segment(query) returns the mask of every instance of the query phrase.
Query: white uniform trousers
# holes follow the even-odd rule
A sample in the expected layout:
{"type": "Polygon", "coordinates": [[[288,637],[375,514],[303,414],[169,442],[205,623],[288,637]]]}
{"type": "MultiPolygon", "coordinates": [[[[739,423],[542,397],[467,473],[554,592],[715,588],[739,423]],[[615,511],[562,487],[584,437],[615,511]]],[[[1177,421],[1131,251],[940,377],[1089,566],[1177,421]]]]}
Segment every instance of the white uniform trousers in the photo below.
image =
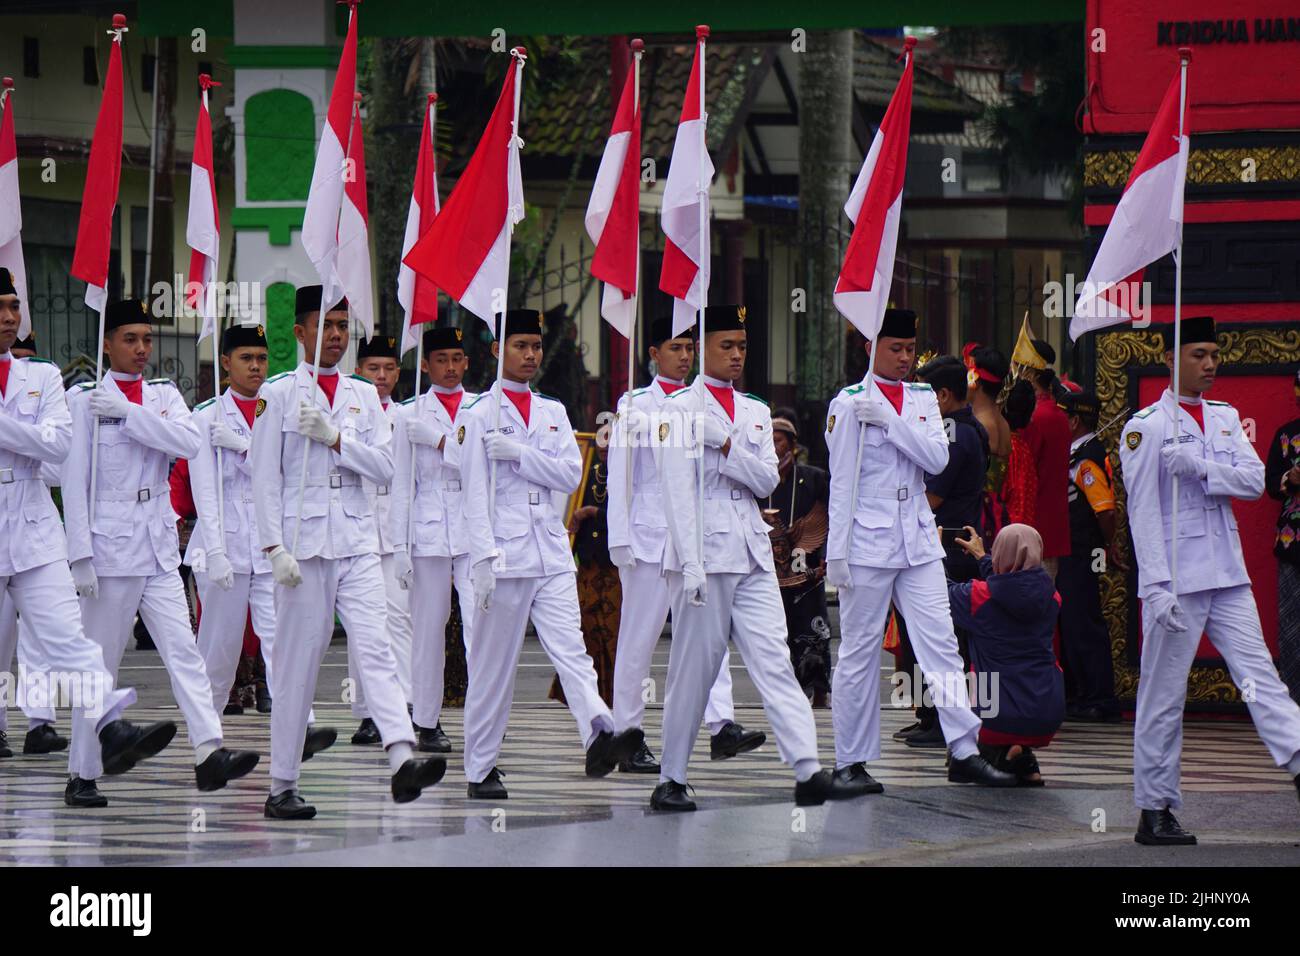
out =
{"type": "MultiPolygon", "coordinates": [[[[662,633],[669,612],[669,592],[667,580],[658,564],[638,561],[631,569],[619,569],[622,600],[613,685],[613,712],[616,731],[642,727],[646,702],[645,682],[649,676],[653,653],[662,633]]],[[[709,695],[703,720],[712,734],[734,720],[729,653],[727,649],[709,695]]]]}
{"type": "Polygon", "coordinates": [[[834,730],[837,768],[878,759],[881,752],[880,709],[881,649],[891,598],[906,621],[908,636],[918,664],[931,691],[944,737],[953,756],[961,760],[978,752],[979,717],[971,709],[965,673],[952,622],[942,560],[900,569],[878,568],[850,564],[854,587],[839,590],[841,643],[832,681],[832,722],[834,730]]]}
{"type": "Polygon", "coordinates": [[[330,643],[336,610],[347,634],[349,651],[357,662],[360,678],[369,692],[369,706],[385,747],[398,742],[415,743],[390,644],[384,610],[384,583],[378,555],[374,553],[340,559],[310,558],[299,561],[302,583],[295,588],[276,588],[276,637],[272,652],[277,682],[271,721],[271,776],[274,781],[297,782],[302,750],[321,662],[330,643]]]}
{"type": "MultiPolygon", "coordinates": [[[[196,645],[181,577],[176,570],[148,576],[99,576],[97,598],[80,598],[81,613],[86,635],[103,649],[104,662],[115,679],[138,612],[153,639],[169,676],[174,697],[184,716],[189,743],[196,748],[205,744],[221,745],[222,731],[218,710],[213,706],[212,694],[202,656],[196,645]]],[[[102,775],[99,742],[79,749],[75,737],[71,746],[70,766],[73,774],[89,781],[102,775]]]]}
{"type": "Polygon", "coordinates": [[[468,782],[481,782],[497,763],[510,712],[518,660],[530,616],[542,647],[556,669],[568,704],[586,749],[601,730],[613,730],[613,716],[599,695],[594,663],[585,651],[574,571],[547,576],[498,579],[488,611],[476,610],[473,626],[473,639],[468,649],[468,685],[465,704],[465,772],[468,782]]]}
{"type": "Polygon", "coordinates": [[[197,640],[211,688],[214,706],[220,713],[228,701],[242,649],[246,623],[250,612],[254,631],[258,636],[265,665],[267,689],[273,701],[275,697],[272,657],[275,631],[274,580],[270,573],[252,574],[235,573],[231,590],[223,590],[203,572],[196,572],[195,577],[201,608],[197,640]]]}
{"type": "Polygon", "coordinates": [[[1288,766],[1292,775],[1300,771],[1300,710],[1279,677],[1264,640],[1253,593],[1248,584],[1217,590],[1205,590],[1177,596],[1188,626],[1187,632],[1168,633],[1157,625],[1148,605],[1142,607],[1143,638],[1134,735],[1134,792],[1138,809],[1181,808],[1180,774],[1183,716],[1189,671],[1204,632],[1225,660],[1233,682],[1241,689],[1257,731],[1278,766],[1288,766]]]}
{"type": "MultiPolygon", "coordinates": [[[[403,590],[399,583],[392,553],[380,555],[385,591],[385,601],[389,635],[399,681],[404,697],[408,701],[413,700],[412,672],[412,652],[413,632],[410,601],[410,592],[403,590]]],[[[354,692],[352,711],[354,716],[363,719],[371,716],[365,700],[364,682],[358,672],[352,650],[349,644],[348,661],[349,677],[353,678],[354,692]]]]}
{"type": "Polygon", "coordinates": [[[729,638],[736,642],[776,737],[781,758],[792,767],[799,761],[817,761],[817,734],[811,706],[793,672],[786,636],[784,607],[774,573],[755,568],[746,574],[718,573],[707,574],[707,603],[701,607],[693,606],[683,593],[683,575],[670,572],[668,579],[674,626],[670,651],[663,720],[663,751],[661,759],[661,779],[686,784],[688,762],[729,638]]]}
{"type": "Polygon", "coordinates": [[[446,627],[450,612],[453,580],[458,596],[462,621],[462,636],[468,654],[474,608],[472,584],[469,579],[469,565],[468,554],[455,557],[416,557],[412,559],[414,574],[411,594],[411,622],[416,630],[412,648],[413,694],[413,721],[421,728],[433,728],[438,724],[444,693],[446,627]]]}
{"type": "MultiPolygon", "coordinates": [[[[0,594],[0,671],[14,675],[10,685],[13,694],[29,722],[29,729],[43,723],[53,723],[55,719],[53,703],[46,695],[36,699],[28,693],[18,696],[18,686],[22,684],[29,687],[48,687],[48,668],[26,623],[18,621],[16,609],[6,591],[0,594]],[[16,651],[18,666],[11,671],[16,651]]],[[[7,700],[0,702],[0,731],[8,731],[7,700]]]]}
{"type": "Polygon", "coordinates": [[[93,752],[97,764],[100,753],[98,731],[121,715],[137,698],[132,688],[117,688],[112,671],[107,668],[101,647],[85,637],[82,627],[82,616],[68,564],[65,560],[59,560],[0,579],[0,593],[7,593],[17,611],[26,622],[33,644],[47,667],[52,680],[81,689],[73,694],[72,737],[69,755],[69,773],[78,773],[74,760],[76,753],[93,752]]]}

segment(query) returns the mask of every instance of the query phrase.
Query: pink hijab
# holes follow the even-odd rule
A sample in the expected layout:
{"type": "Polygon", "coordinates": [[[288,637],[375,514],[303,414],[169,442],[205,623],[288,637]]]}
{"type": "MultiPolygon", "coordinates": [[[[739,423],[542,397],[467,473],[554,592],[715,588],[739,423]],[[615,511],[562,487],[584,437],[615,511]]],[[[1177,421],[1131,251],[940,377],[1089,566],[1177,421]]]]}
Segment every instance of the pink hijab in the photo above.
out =
{"type": "Polygon", "coordinates": [[[992,551],[993,573],[1000,574],[1034,569],[1042,566],[1043,541],[1038,531],[1026,524],[1013,523],[1003,527],[994,540],[992,551]]]}

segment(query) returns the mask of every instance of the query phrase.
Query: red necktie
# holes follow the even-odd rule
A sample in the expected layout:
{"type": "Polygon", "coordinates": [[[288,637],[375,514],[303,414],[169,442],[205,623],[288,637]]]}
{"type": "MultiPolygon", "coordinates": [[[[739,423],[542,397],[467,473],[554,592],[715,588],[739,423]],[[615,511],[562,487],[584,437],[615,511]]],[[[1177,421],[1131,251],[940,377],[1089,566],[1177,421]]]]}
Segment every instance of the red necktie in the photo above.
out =
{"type": "Polygon", "coordinates": [[[665,394],[671,395],[678,390],[685,387],[685,383],[676,383],[660,378],[659,382],[665,394]]]}
{"type": "Polygon", "coordinates": [[[903,396],[903,385],[901,382],[895,383],[888,383],[877,381],[874,383],[881,393],[890,403],[896,412],[901,414],[901,408],[903,396]]]}
{"type": "Polygon", "coordinates": [[[12,359],[0,361],[0,399],[4,396],[6,392],[10,369],[12,364],[12,359]]]}
{"type": "MultiPolygon", "coordinates": [[[[444,394],[440,392],[434,393],[445,409],[453,422],[454,422],[464,391],[458,391],[450,394],[444,394]]],[[[527,421],[527,417],[525,413],[525,421],[527,421]]]]}
{"type": "Polygon", "coordinates": [[[115,380],[119,389],[130,402],[138,405],[142,405],[142,378],[129,381],[115,380]]]}
{"type": "Polygon", "coordinates": [[[734,397],[734,389],[729,386],[715,386],[706,382],[706,387],[724,409],[730,419],[734,421],[734,412],[735,408],[734,397]]]}
{"type": "Polygon", "coordinates": [[[1203,403],[1192,403],[1184,401],[1180,401],[1181,405],[1191,416],[1200,428],[1204,434],[1203,407],[1203,403]]]}
{"type": "Polygon", "coordinates": [[[531,400],[531,391],[517,391],[505,389],[504,394],[512,401],[522,418],[526,427],[529,423],[529,415],[531,400]]]}
{"type": "Polygon", "coordinates": [[[332,407],[339,377],[337,371],[333,372],[318,374],[318,385],[326,396],[330,407],[332,407]]]}
{"type": "Polygon", "coordinates": [[[247,425],[251,428],[253,427],[257,398],[247,399],[237,396],[232,396],[236,404],[246,421],[247,425]]]}

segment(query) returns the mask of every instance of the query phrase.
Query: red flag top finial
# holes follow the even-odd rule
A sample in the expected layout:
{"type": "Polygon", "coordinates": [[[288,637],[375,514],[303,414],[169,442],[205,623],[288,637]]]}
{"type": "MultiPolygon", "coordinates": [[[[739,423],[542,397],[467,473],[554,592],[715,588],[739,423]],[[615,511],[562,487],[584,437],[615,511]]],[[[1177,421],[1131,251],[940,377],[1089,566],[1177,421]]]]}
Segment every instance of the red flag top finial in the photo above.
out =
{"type": "Polygon", "coordinates": [[[361,103],[363,98],[363,94],[359,91],[354,91],[354,103],[359,106],[361,103]]]}
{"type": "Polygon", "coordinates": [[[511,56],[526,61],[527,57],[527,52],[524,46],[520,45],[512,48],[510,52],[511,56]]]}
{"type": "Polygon", "coordinates": [[[643,51],[645,45],[643,39],[637,38],[631,41],[630,46],[634,53],[639,53],[643,51]]]}
{"type": "Polygon", "coordinates": [[[199,83],[201,90],[206,91],[217,87],[221,87],[223,84],[212,79],[211,75],[206,73],[199,74],[199,83]]]}
{"type": "Polygon", "coordinates": [[[354,12],[361,0],[336,0],[336,5],[345,5],[349,7],[350,12],[354,12]]]}
{"type": "Polygon", "coordinates": [[[427,105],[431,105],[438,100],[438,95],[436,92],[432,92],[427,95],[427,105]]]}
{"type": "Polygon", "coordinates": [[[1192,58],[1192,47],[1178,47],[1179,60],[1189,62],[1192,58]]]}
{"type": "Polygon", "coordinates": [[[907,36],[904,41],[903,50],[897,58],[898,61],[902,61],[912,52],[918,41],[915,36],[907,36]]]}
{"type": "Polygon", "coordinates": [[[113,15],[112,22],[114,30],[126,29],[126,15],[119,13],[113,15]]]}
{"type": "Polygon", "coordinates": [[[696,35],[697,41],[702,41],[707,39],[710,35],[710,28],[707,24],[696,25],[696,35]]]}
{"type": "Polygon", "coordinates": [[[12,90],[14,86],[14,82],[11,77],[5,76],[0,82],[5,90],[12,90]]]}

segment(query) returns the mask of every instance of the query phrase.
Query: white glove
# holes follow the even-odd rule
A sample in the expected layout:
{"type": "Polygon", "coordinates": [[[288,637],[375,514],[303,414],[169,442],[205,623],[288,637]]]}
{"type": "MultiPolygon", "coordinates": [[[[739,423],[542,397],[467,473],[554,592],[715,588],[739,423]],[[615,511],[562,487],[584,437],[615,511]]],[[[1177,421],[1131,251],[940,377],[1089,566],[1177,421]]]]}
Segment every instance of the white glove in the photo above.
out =
{"type": "Polygon", "coordinates": [[[404,591],[410,591],[413,577],[413,566],[408,551],[404,550],[394,551],[393,558],[399,587],[404,591]]]}
{"type": "Polygon", "coordinates": [[[411,443],[429,446],[436,449],[446,437],[446,433],[432,421],[411,415],[405,419],[406,425],[407,438],[411,443]]]}
{"type": "Polygon", "coordinates": [[[223,590],[229,591],[233,587],[234,579],[234,570],[223,550],[207,551],[206,560],[207,568],[206,573],[208,578],[215,583],[223,590]]]}
{"type": "Polygon", "coordinates": [[[484,445],[487,457],[491,460],[498,461],[506,461],[519,462],[522,456],[523,444],[498,433],[492,433],[485,436],[484,445]]]}
{"type": "Polygon", "coordinates": [[[693,606],[704,606],[707,601],[707,580],[703,568],[698,564],[688,564],[683,567],[683,585],[684,591],[693,606]]]}
{"type": "Polygon", "coordinates": [[[492,558],[481,560],[471,568],[471,580],[476,606],[483,611],[489,610],[496,583],[496,578],[492,568],[492,558]]]}
{"type": "Polygon", "coordinates": [[[238,454],[246,453],[249,448],[249,442],[247,438],[238,434],[223,421],[213,421],[210,426],[209,436],[211,446],[228,449],[238,454]]]}
{"type": "Polygon", "coordinates": [[[94,416],[107,418],[124,419],[128,417],[134,405],[118,391],[108,389],[102,385],[92,390],[89,402],[90,410],[94,416]]]}
{"type": "Polygon", "coordinates": [[[267,555],[272,567],[273,577],[277,584],[287,587],[295,587],[302,583],[302,578],[298,562],[295,557],[280,545],[276,545],[267,555]]]}
{"type": "Polygon", "coordinates": [[[91,558],[83,558],[71,563],[70,568],[72,577],[78,596],[93,599],[98,597],[98,582],[91,558]]]}
{"type": "Polygon", "coordinates": [[[1174,594],[1165,586],[1157,586],[1149,589],[1142,597],[1143,602],[1151,608],[1156,624],[1168,632],[1178,633],[1187,631],[1188,625],[1174,594]]]}
{"type": "Polygon", "coordinates": [[[617,546],[609,549],[610,559],[616,568],[625,569],[631,569],[635,564],[635,559],[630,546],[617,546]]]}
{"type": "Polygon", "coordinates": [[[300,433],[309,439],[331,447],[339,440],[339,431],[320,408],[305,402],[300,402],[298,429],[300,433]]]}
{"type": "Polygon", "coordinates": [[[839,590],[853,587],[852,577],[848,561],[844,559],[827,560],[826,581],[839,590]]]}
{"type": "Polygon", "coordinates": [[[1207,473],[1207,465],[1204,459],[1193,454],[1189,446],[1178,444],[1172,444],[1162,448],[1161,454],[1166,469],[1170,474],[1181,477],[1205,478],[1207,473]]]}
{"type": "Polygon", "coordinates": [[[731,437],[729,430],[720,422],[710,415],[699,417],[696,426],[696,435],[700,442],[706,446],[720,449],[731,437]]]}
{"type": "Polygon", "coordinates": [[[896,418],[886,407],[883,401],[876,398],[869,398],[864,394],[858,394],[853,398],[854,411],[858,421],[865,425],[872,425],[884,428],[890,424],[892,418],[896,418]]]}

